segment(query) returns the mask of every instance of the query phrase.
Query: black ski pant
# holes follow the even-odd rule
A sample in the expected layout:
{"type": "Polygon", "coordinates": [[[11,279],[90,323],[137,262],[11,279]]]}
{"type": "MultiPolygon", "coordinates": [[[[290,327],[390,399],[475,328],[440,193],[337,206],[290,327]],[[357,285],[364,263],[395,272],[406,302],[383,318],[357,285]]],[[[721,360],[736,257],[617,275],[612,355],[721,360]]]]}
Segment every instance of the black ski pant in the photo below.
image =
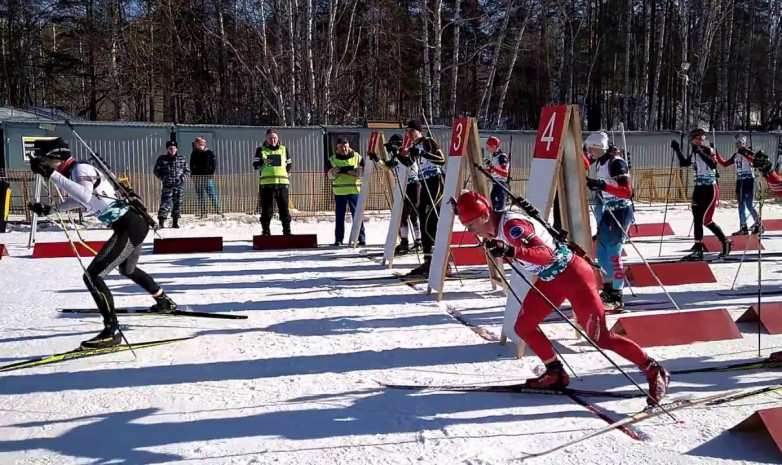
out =
{"type": "Polygon", "coordinates": [[[289,210],[289,190],[287,185],[281,185],[261,185],[259,188],[259,195],[261,199],[261,213],[260,220],[264,234],[270,233],[270,224],[274,210],[274,204],[276,203],[284,234],[289,234],[290,230],[291,216],[289,210]]]}
{"type": "Polygon", "coordinates": [[[694,227],[694,240],[700,242],[704,234],[703,227],[708,227],[721,242],[725,242],[726,238],[722,230],[713,220],[713,214],[719,199],[719,188],[716,183],[709,185],[697,185],[694,187],[691,206],[692,208],[694,227]]]}
{"type": "Polygon", "coordinates": [[[412,224],[414,240],[421,239],[418,210],[420,203],[422,185],[420,181],[415,182],[408,182],[405,193],[406,197],[403,201],[403,208],[401,218],[400,234],[401,238],[407,240],[409,235],[410,224],[412,224]]]}
{"type": "Polygon", "coordinates": [[[151,295],[159,292],[160,288],[150,276],[136,266],[141,253],[143,242],[149,230],[147,222],[133,211],[129,211],[112,224],[113,234],[100,250],[87,268],[84,281],[107,325],[117,323],[113,297],[103,278],[116,268],[122,275],[127,277],[144,289],[151,295]]]}
{"type": "Polygon", "coordinates": [[[421,198],[419,203],[418,214],[422,229],[422,247],[424,255],[431,255],[437,231],[438,214],[443,192],[443,177],[440,175],[428,177],[422,181],[422,187],[421,198]]]}

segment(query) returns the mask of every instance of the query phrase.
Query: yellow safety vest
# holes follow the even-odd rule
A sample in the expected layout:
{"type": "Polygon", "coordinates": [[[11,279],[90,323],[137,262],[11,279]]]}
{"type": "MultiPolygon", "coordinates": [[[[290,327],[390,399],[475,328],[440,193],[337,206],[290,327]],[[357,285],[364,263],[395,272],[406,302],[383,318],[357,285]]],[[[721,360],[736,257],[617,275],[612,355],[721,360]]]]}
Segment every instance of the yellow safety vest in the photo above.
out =
{"type": "Polygon", "coordinates": [[[280,144],[277,149],[273,150],[266,146],[262,146],[262,160],[264,163],[267,158],[272,158],[272,165],[263,164],[260,170],[260,185],[288,185],[289,181],[287,169],[287,162],[286,147],[280,144]]]}
{"type": "MultiPolygon", "coordinates": [[[[339,173],[337,177],[332,181],[333,193],[336,195],[344,195],[357,194],[360,192],[361,184],[361,178],[355,175],[346,173],[339,173]]],[[[335,156],[331,157],[330,161],[333,168],[338,168],[348,166],[355,169],[359,167],[360,159],[360,154],[356,152],[353,152],[353,156],[349,159],[340,159],[335,156]]]]}

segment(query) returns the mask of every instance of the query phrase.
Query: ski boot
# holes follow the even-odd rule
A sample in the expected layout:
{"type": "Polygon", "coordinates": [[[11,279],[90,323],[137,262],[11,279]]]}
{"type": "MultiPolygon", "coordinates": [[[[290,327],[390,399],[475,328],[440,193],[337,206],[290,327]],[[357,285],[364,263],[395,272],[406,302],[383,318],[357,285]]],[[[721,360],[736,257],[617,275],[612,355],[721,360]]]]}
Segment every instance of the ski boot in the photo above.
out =
{"type": "Polygon", "coordinates": [[[364,240],[359,240],[357,243],[358,246],[362,247],[366,246],[366,241],[364,240]]]}
{"type": "Polygon", "coordinates": [[[269,230],[267,229],[265,229],[263,230],[261,235],[264,236],[270,236],[271,234],[269,230]]]}
{"type": "Polygon", "coordinates": [[[415,251],[420,251],[422,250],[422,246],[421,239],[416,239],[414,240],[413,249],[415,251]]]}
{"type": "Polygon", "coordinates": [[[400,240],[400,244],[396,246],[394,253],[394,255],[405,255],[410,253],[409,243],[407,238],[403,238],[400,240]]]}
{"type": "Polygon", "coordinates": [[[425,255],[423,263],[419,266],[410,271],[406,276],[428,276],[431,263],[431,255],[425,255]]]}
{"type": "Polygon", "coordinates": [[[336,241],[331,245],[334,247],[339,247],[343,245],[343,242],[341,241],[336,241]]]}
{"type": "Polygon", "coordinates": [[[172,227],[178,229],[180,227],[178,223],[179,219],[180,218],[173,218],[172,227]]]}
{"type": "Polygon", "coordinates": [[[290,229],[290,226],[286,226],[288,227],[283,227],[283,234],[284,236],[288,236],[292,235],[292,233],[290,229]]]}
{"type": "Polygon", "coordinates": [[[119,345],[121,342],[121,337],[117,320],[116,318],[108,323],[104,322],[104,329],[96,336],[88,340],[82,342],[80,346],[82,350],[89,350],[105,348],[119,345]]]}
{"type": "Polygon", "coordinates": [[[751,234],[756,235],[761,235],[764,233],[764,229],[762,225],[758,222],[756,222],[750,231],[751,234]]]}
{"type": "Polygon", "coordinates": [[[667,393],[670,377],[669,373],[656,361],[653,359],[649,358],[643,370],[646,376],[649,386],[648,394],[650,398],[647,398],[647,404],[653,406],[659,403],[667,393]]]}
{"type": "Polygon", "coordinates": [[[748,235],[749,234],[749,230],[745,224],[740,225],[740,229],[732,234],[734,236],[748,235]]]}
{"type": "Polygon", "coordinates": [[[165,218],[160,218],[159,216],[158,221],[159,227],[160,229],[164,229],[165,227],[165,218]]]}
{"type": "Polygon", "coordinates": [[[171,313],[175,311],[178,307],[176,303],[164,292],[160,295],[154,298],[156,303],[150,307],[150,312],[155,313],[171,313]]]}
{"type": "Polygon", "coordinates": [[[606,305],[610,303],[611,301],[611,297],[610,295],[613,289],[611,284],[604,284],[603,289],[599,291],[599,295],[603,304],[606,305]]]}
{"type": "Polygon", "coordinates": [[[692,250],[692,253],[682,258],[681,261],[701,261],[704,259],[703,254],[703,247],[701,243],[696,243],[691,250],[692,250]]]}
{"type": "Polygon", "coordinates": [[[726,239],[722,244],[722,249],[717,258],[720,259],[724,258],[728,256],[732,249],[733,245],[732,241],[728,239],[726,239]]]}
{"type": "Polygon", "coordinates": [[[523,387],[535,389],[562,389],[567,387],[569,383],[569,377],[563,368],[562,364],[558,359],[546,364],[546,371],[537,378],[528,380],[523,383],[523,387]]]}
{"type": "Polygon", "coordinates": [[[619,313],[623,311],[625,306],[623,299],[623,294],[621,290],[612,290],[608,293],[608,303],[604,302],[604,306],[606,310],[608,310],[619,313]]]}

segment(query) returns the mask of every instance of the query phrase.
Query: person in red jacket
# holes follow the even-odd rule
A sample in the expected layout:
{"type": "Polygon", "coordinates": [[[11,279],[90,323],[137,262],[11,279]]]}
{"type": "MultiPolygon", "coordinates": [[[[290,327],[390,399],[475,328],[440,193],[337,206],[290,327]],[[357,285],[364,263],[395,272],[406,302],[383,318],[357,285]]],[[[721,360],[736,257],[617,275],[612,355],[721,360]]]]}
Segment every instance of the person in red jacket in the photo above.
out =
{"type": "MultiPolygon", "coordinates": [[[[590,339],[599,347],[613,351],[635,364],[644,372],[649,383],[649,395],[658,403],[666,394],[670,375],[658,362],[651,358],[636,343],[609,330],[606,325],[604,309],[596,287],[592,268],[583,258],[577,255],[565,244],[558,242],[541,223],[522,213],[508,210],[501,212],[494,211],[489,202],[483,195],[473,191],[463,191],[456,204],[456,210],[462,224],[470,231],[487,239],[485,245],[491,255],[515,260],[521,267],[537,276],[536,287],[553,305],[560,306],[566,299],[570,302],[578,322],[590,339]]],[[[538,292],[530,291],[523,300],[514,328],[517,334],[540,357],[547,369],[539,378],[525,382],[525,387],[554,389],[568,386],[569,378],[553,349],[551,343],[538,326],[552,310],[551,306],[538,292]]]]}
{"type": "Polygon", "coordinates": [[[486,168],[491,174],[494,181],[490,195],[493,207],[495,211],[501,211],[506,208],[507,200],[506,189],[510,190],[510,160],[508,155],[501,150],[499,138],[492,136],[487,140],[486,145],[488,151],[490,155],[489,159],[484,160],[484,164],[486,168]]]}

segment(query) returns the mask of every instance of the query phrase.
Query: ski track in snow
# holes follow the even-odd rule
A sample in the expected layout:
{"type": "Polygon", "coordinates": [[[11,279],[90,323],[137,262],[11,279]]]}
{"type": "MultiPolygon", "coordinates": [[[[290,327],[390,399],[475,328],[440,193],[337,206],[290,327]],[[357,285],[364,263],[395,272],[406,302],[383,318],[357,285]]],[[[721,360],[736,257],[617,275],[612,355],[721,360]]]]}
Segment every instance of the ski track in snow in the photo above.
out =
{"type": "MultiPolygon", "coordinates": [[[[537,357],[513,358],[514,347],[489,342],[448,314],[447,309],[457,310],[470,323],[499,335],[505,301],[485,280],[448,281],[442,303],[409,285],[367,286],[367,282],[331,279],[391,274],[350,248],[289,251],[252,251],[251,235],[261,233],[257,218],[235,217],[224,220],[185,220],[182,230],[162,229],[162,237],[223,236],[225,249],[221,254],[151,255],[152,233],[139,264],[182,306],[195,311],[247,314],[249,320],[218,320],[177,317],[119,315],[130,342],[193,336],[192,340],[137,351],[138,359],[125,352],[0,374],[0,463],[136,463],[431,464],[506,464],[605,426],[606,422],[565,396],[409,391],[378,388],[377,381],[406,384],[461,384],[506,383],[533,376],[537,357]]],[[[19,226],[0,237],[12,256],[0,259],[0,365],[71,349],[100,330],[99,315],[63,315],[58,308],[93,307],[75,258],[32,260],[26,247],[29,227],[19,226]]],[[[757,409],[782,406],[782,394],[768,394],[713,408],[686,409],[675,413],[681,424],[662,416],[632,427],[645,439],[637,442],[618,430],[529,462],[537,464],[658,464],[781,463],[782,455],[756,436],[726,432],[757,409]]],[[[560,320],[542,327],[583,380],[573,379],[571,388],[633,390],[631,384],[560,320]]],[[[757,356],[756,325],[740,324],[744,339],[648,349],[670,369],[752,360],[757,356]]],[[[718,283],[668,287],[676,301],[685,308],[726,308],[736,319],[757,297],[721,297],[714,293],[731,285],[739,263],[712,264],[718,283]]],[[[781,373],[769,370],[675,375],[669,391],[672,398],[782,382],[781,373]]],[[[681,258],[692,243],[684,237],[692,219],[687,207],[670,208],[668,219],[678,236],[663,243],[663,256],[681,258]]],[[[130,281],[114,272],[107,279],[118,307],[148,306],[154,302],[130,281]]],[[[583,398],[616,420],[643,407],[643,399],[583,398]]],[[[294,233],[317,233],[321,244],[333,243],[332,221],[294,221],[294,233]]],[[[781,258],[770,256],[762,265],[764,289],[782,286],[781,258]]],[[[380,251],[388,220],[379,217],[366,222],[370,252],[380,251]]],[[[715,219],[728,234],[738,229],[736,207],[718,208],[715,219]]],[[[737,289],[755,289],[758,263],[743,263],[737,289]]],[[[638,223],[662,222],[663,207],[639,205],[638,223]]],[[[763,242],[767,252],[782,252],[782,232],[768,232],[763,242]]],[[[763,356],[782,348],[782,337],[762,334],[763,356]]],[[[667,300],[659,287],[634,288],[640,299],[667,300]]],[[[57,226],[38,231],[38,241],[62,241],[66,239],[57,226]]],[[[637,245],[648,259],[657,258],[657,242],[639,237],[637,245]]],[[[94,227],[84,233],[86,240],[108,239],[109,230],[94,227]]],[[[766,219],[782,218],[782,207],[770,203],[763,208],[766,219]]],[[[395,260],[395,269],[406,270],[418,264],[414,255],[395,260]]],[[[644,376],[627,362],[611,355],[645,387],[644,376]]],[[[637,253],[628,245],[628,261],[637,261],[637,253]]],[[[782,301],[782,296],[764,296],[764,302],[782,301]]],[[[608,316],[609,327],[619,317],[608,316]]]]}

